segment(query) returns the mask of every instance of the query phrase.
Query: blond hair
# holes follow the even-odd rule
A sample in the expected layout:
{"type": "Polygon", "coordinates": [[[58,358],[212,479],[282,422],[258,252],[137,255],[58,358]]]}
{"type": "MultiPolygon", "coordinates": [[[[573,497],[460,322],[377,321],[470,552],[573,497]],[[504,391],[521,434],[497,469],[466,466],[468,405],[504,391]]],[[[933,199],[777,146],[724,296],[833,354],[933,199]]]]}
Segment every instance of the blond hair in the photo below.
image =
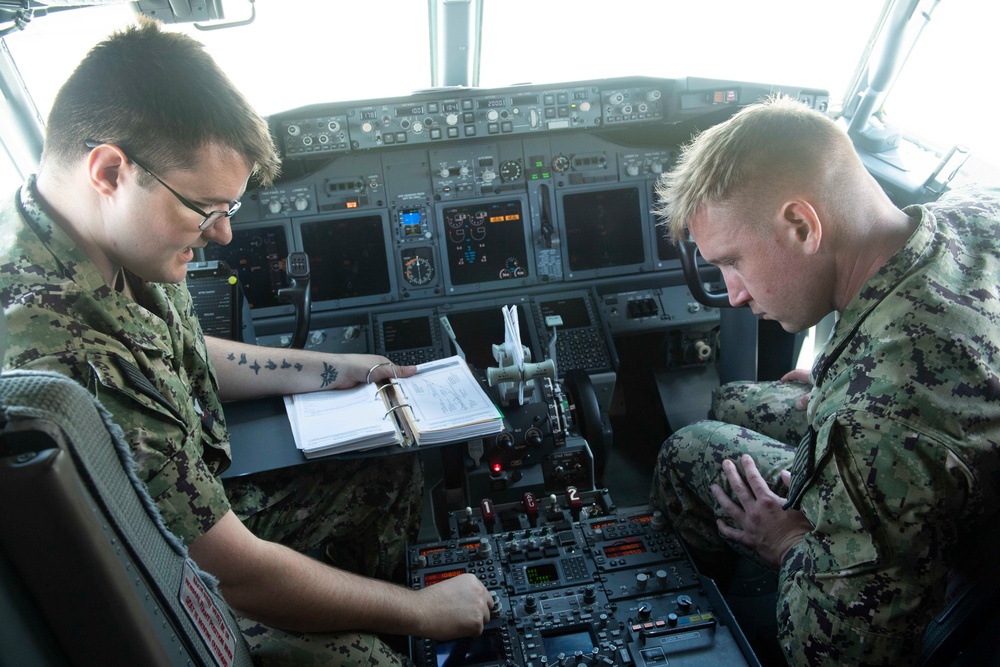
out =
{"type": "Polygon", "coordinates": [[[705,130],[684,146],[676,166],[656,183],[657,203],[654,210],[675,244],[684,239],[690,221],[704,204],[726,200],[751,201],[792,188],[814,189],[827,180],[831,170],[847,166],[847,162],[853,161],[855,167],[863,168],[845,131],[829,117],[790,97],[776,96],[744,108],[726,121],[705,130]]]}

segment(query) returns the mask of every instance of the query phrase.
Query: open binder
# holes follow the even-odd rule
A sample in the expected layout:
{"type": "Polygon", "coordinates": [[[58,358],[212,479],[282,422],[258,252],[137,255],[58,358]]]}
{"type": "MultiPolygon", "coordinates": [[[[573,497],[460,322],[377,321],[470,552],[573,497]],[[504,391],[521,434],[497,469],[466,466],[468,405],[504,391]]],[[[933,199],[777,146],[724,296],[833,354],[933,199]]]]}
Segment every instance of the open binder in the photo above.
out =
{"type": "Polygon", "coordinates": [[[343,390],[335,390],[285,396],[285,403],[296,445],[307,458],[392,445],[430,445],[472,439],[503,431],[503,417],[461,357],[453,357],[418,365],[416,375],[405,378],[389,378],[374,385],[366,384],[343,390]]]}

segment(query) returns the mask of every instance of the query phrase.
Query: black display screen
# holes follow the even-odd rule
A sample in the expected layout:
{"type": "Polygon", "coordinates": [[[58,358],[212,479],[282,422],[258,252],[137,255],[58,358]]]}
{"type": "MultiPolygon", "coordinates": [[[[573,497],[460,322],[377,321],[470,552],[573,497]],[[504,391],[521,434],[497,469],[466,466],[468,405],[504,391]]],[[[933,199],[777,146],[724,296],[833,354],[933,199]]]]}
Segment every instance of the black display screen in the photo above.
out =
{"type": "Polygon", "coordinates": [[[544,563],[525,567],[525,575],[528,583],[533,586],[554,583],[560,580],[559,574],[554,564],[550,563],[544,563]]]}
{"type": "Polygon", "coordinates": [[[539,307],[543,317],[543,322],[546,317],[557,315],[561,317],[562,321],[561,327],[572,328],[589,327],[592,323],[583,298],[573,298],[549,301],[539,303],[539,307]]]}
{"type": "Polygon", "coordinates": [[[327,301],[387,294],[391,288],[382,217],[373,215],[310,222],[302,224],[301,231],[304,251],[309,255],[311,275],[311,298],[314,303],[327,301]]]}
{"type": "Polygon", "coordinates": [[[392,320],[386,320],[381,323],[386,352],[392,352],[432,346],[433,342],[430,320],[427,316],[407,318],[392,320]]]}
{"type": "MultiPolygon", "coordinates": [[[[498,365],[492,354],[492,345],[505,343],[505,329],[501,305],[489,308],[462,312],[447,313],[447,318],[455,333],[459,345],[465,354],[467,363],[480,370],[498,365]]],[[[521,306],[517,306],[519,328],[522,344],[531,348],[531,339],[524,311],[521,306]]]]}
{"type": "Polygon", "coordinates": [[[491,663],[502,664],[506,658],[503,646],[503,642],[498,630],[493,629],[484,631],[481,636],[436,643],[436,654],[438,667],[462,667],[484,663],[491,663]]]}
{"type": "Polygon", "coordinates": [[[633,187],[618,189],[566,194],[563,198],[563,206],[569,266],[572,271],[590,270],[641,264],[644,257],[643,229],[639,190],[633,187]]]}
{"type": "Polygon", "coordinates": [[[657,257],[659,261],[666,261],[679,259],[677,246],[671,241],[667,228],[663,225],[657,225],[655,229],[657,252],[657,257]]]}
{"type": "Polygon", "coordinates": [[[520,200],[507,201],[447,207],[442,212],[447,244],[447,254],[452,284],[458,286],[511,280],[527,277],[529,272],[524,227],[525,223],[520,200]]]}
{"type": "Polygon", "coordinates": [[[561,654],[573,656],[576,651],[580,651],[585,655],[591,654],[596,644],[594,638],[588,630],[582,630],[561,634],[556,634],[543,636],[543,642],[547,656],[549,657],[550,663],[561,654]]]}
{"type": "Polygon", "coordinates": [[[204,249],[206,260],[224,261],[231,269],[236,271],[250,308],[264,308],[281,305],[277,297],[278,290],[288,285],[285,269],[288,247],[285,229],[281,226],[267,226],[250,229],[232,228],[232,242],[224,246],[211,243],[204,249]]]}

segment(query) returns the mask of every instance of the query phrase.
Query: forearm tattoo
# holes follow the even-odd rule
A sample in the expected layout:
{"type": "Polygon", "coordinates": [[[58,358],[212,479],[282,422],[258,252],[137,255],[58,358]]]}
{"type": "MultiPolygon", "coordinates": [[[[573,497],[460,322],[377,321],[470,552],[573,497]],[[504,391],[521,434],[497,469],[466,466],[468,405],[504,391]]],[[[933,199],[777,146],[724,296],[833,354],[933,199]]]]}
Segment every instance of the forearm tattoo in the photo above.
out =
{"type": "MultiPolygon", "coordinates": [[[[272,371],[278,369],[293,369],[297,372],[303,371],[304,366],[300,363],[291,363],[284,359],[278,363],[269,358],[263,365],[256,359],[248,360],[246,353],[241,353],[237,359],[236,353],[229,353],[227,357],[227,361],[233,361],[240,366],[247,365],[257,375],[263,370],[272,371]]],[[[323,374],[324,386],[336,379],[337,372],[324,363],[325,368],[323,374]],[[326,378],[332,371],[332,378],[327,383],[326,378]]]]}
{"type": "MultiPolygon", "coordinates": [[[[248,359],[246,353],[240,353],[238,357],[235,353],[230,353],[226,356],[228,361],[234,362],[239,366],[245,365],[257,375],[263,370],[268,371],[292,369],[297,372],[303,371],[304,366],[300,363],[291,363],[284,359],[279,363],[269,358],[262,364],[256,359],[248,359]]],[[[332,385],[337,380],[339,373],[338,369],[323,361],[323,369],[320,375],[320,388],[332,385]]]]}

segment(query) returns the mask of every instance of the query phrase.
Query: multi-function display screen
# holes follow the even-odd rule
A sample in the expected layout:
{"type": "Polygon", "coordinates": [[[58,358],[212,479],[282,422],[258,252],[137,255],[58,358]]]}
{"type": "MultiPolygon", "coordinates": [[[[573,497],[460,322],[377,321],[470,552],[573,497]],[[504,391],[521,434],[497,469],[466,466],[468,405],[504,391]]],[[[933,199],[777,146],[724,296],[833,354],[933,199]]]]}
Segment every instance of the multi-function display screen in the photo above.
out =
{"type": "Polygon", "coordinates": [[[525,573],[527,581],[531,586],[553,583],[559,581],[560,577],[557,569],[553,563],[543,563],[542,564],[525,567],[525,573]]]}
{"type": "Polygon", "coordinates": [[[559,316],[562,320],[561,327],[572,328],[589,327],[592,323],[583,298],[577,298],[562,299],[550,301],[540,302],[539,306],[543,319],[552,316],[559,316]]]}
{"type": "Polygon", "coordinates": [[[428,347],[434,344],[432,333],[430,319],[426,316],[381,321],[384,338],[385,352],[393,352],[428,347]]]}
{"type": "Polygon", "coordinates": [[[309,257],[311,273],[311,296],[313,303],[386,294],[390,292],[391,286],[382,216],[371,215],[316,221],[301,224],[303,247],[309,257]]]}
{"type": "Polygon", "coordinates": [[[529,273],[524,227],[525,222],[520,199],[507,201],[446,207],[442,211],[448,262],[452,284],[457,286],[506,281],[527,277],[529,273]]]}
{"type": "Polygon", "coordinates": [[[595,640],[588,629],[556,634],[549,634],[543,635],[543,643],[546,653],[549,658],[550,664],[554,663],[556,658],[561,654],[572,656],[578,651],[585,655],[591,654],[595,645],[595,640]]]}
{"type": "Polygon", "coordinates": [[[436,654],[438,667],[464,667],[472,665],[489,664],[503,664],[507,657],[503,647],[503,640],[498,629],[488,629],[481,636],[436,643],[436,654]]]}
{"type": "Polygon", "coordinates": [[[562,198],[569,266],[572,271],[603,269],[641,264],[644,258],[644,239],[639,190],[634,187],[567,194],[562,198]]]}
{"type": "Polygon", "coordinates": [[[285,270],[285,264],[288,253],[288,245],[285,230],[282,226],[267,226],[250,229],[232,228],[232,242],[224,246],[212,243],[205,248],[205,256],[207,260],[223,261],[237,272],[250,308],[264,308],[281,305],[277,296],[278,289],[288,286],[285,270]]]}

